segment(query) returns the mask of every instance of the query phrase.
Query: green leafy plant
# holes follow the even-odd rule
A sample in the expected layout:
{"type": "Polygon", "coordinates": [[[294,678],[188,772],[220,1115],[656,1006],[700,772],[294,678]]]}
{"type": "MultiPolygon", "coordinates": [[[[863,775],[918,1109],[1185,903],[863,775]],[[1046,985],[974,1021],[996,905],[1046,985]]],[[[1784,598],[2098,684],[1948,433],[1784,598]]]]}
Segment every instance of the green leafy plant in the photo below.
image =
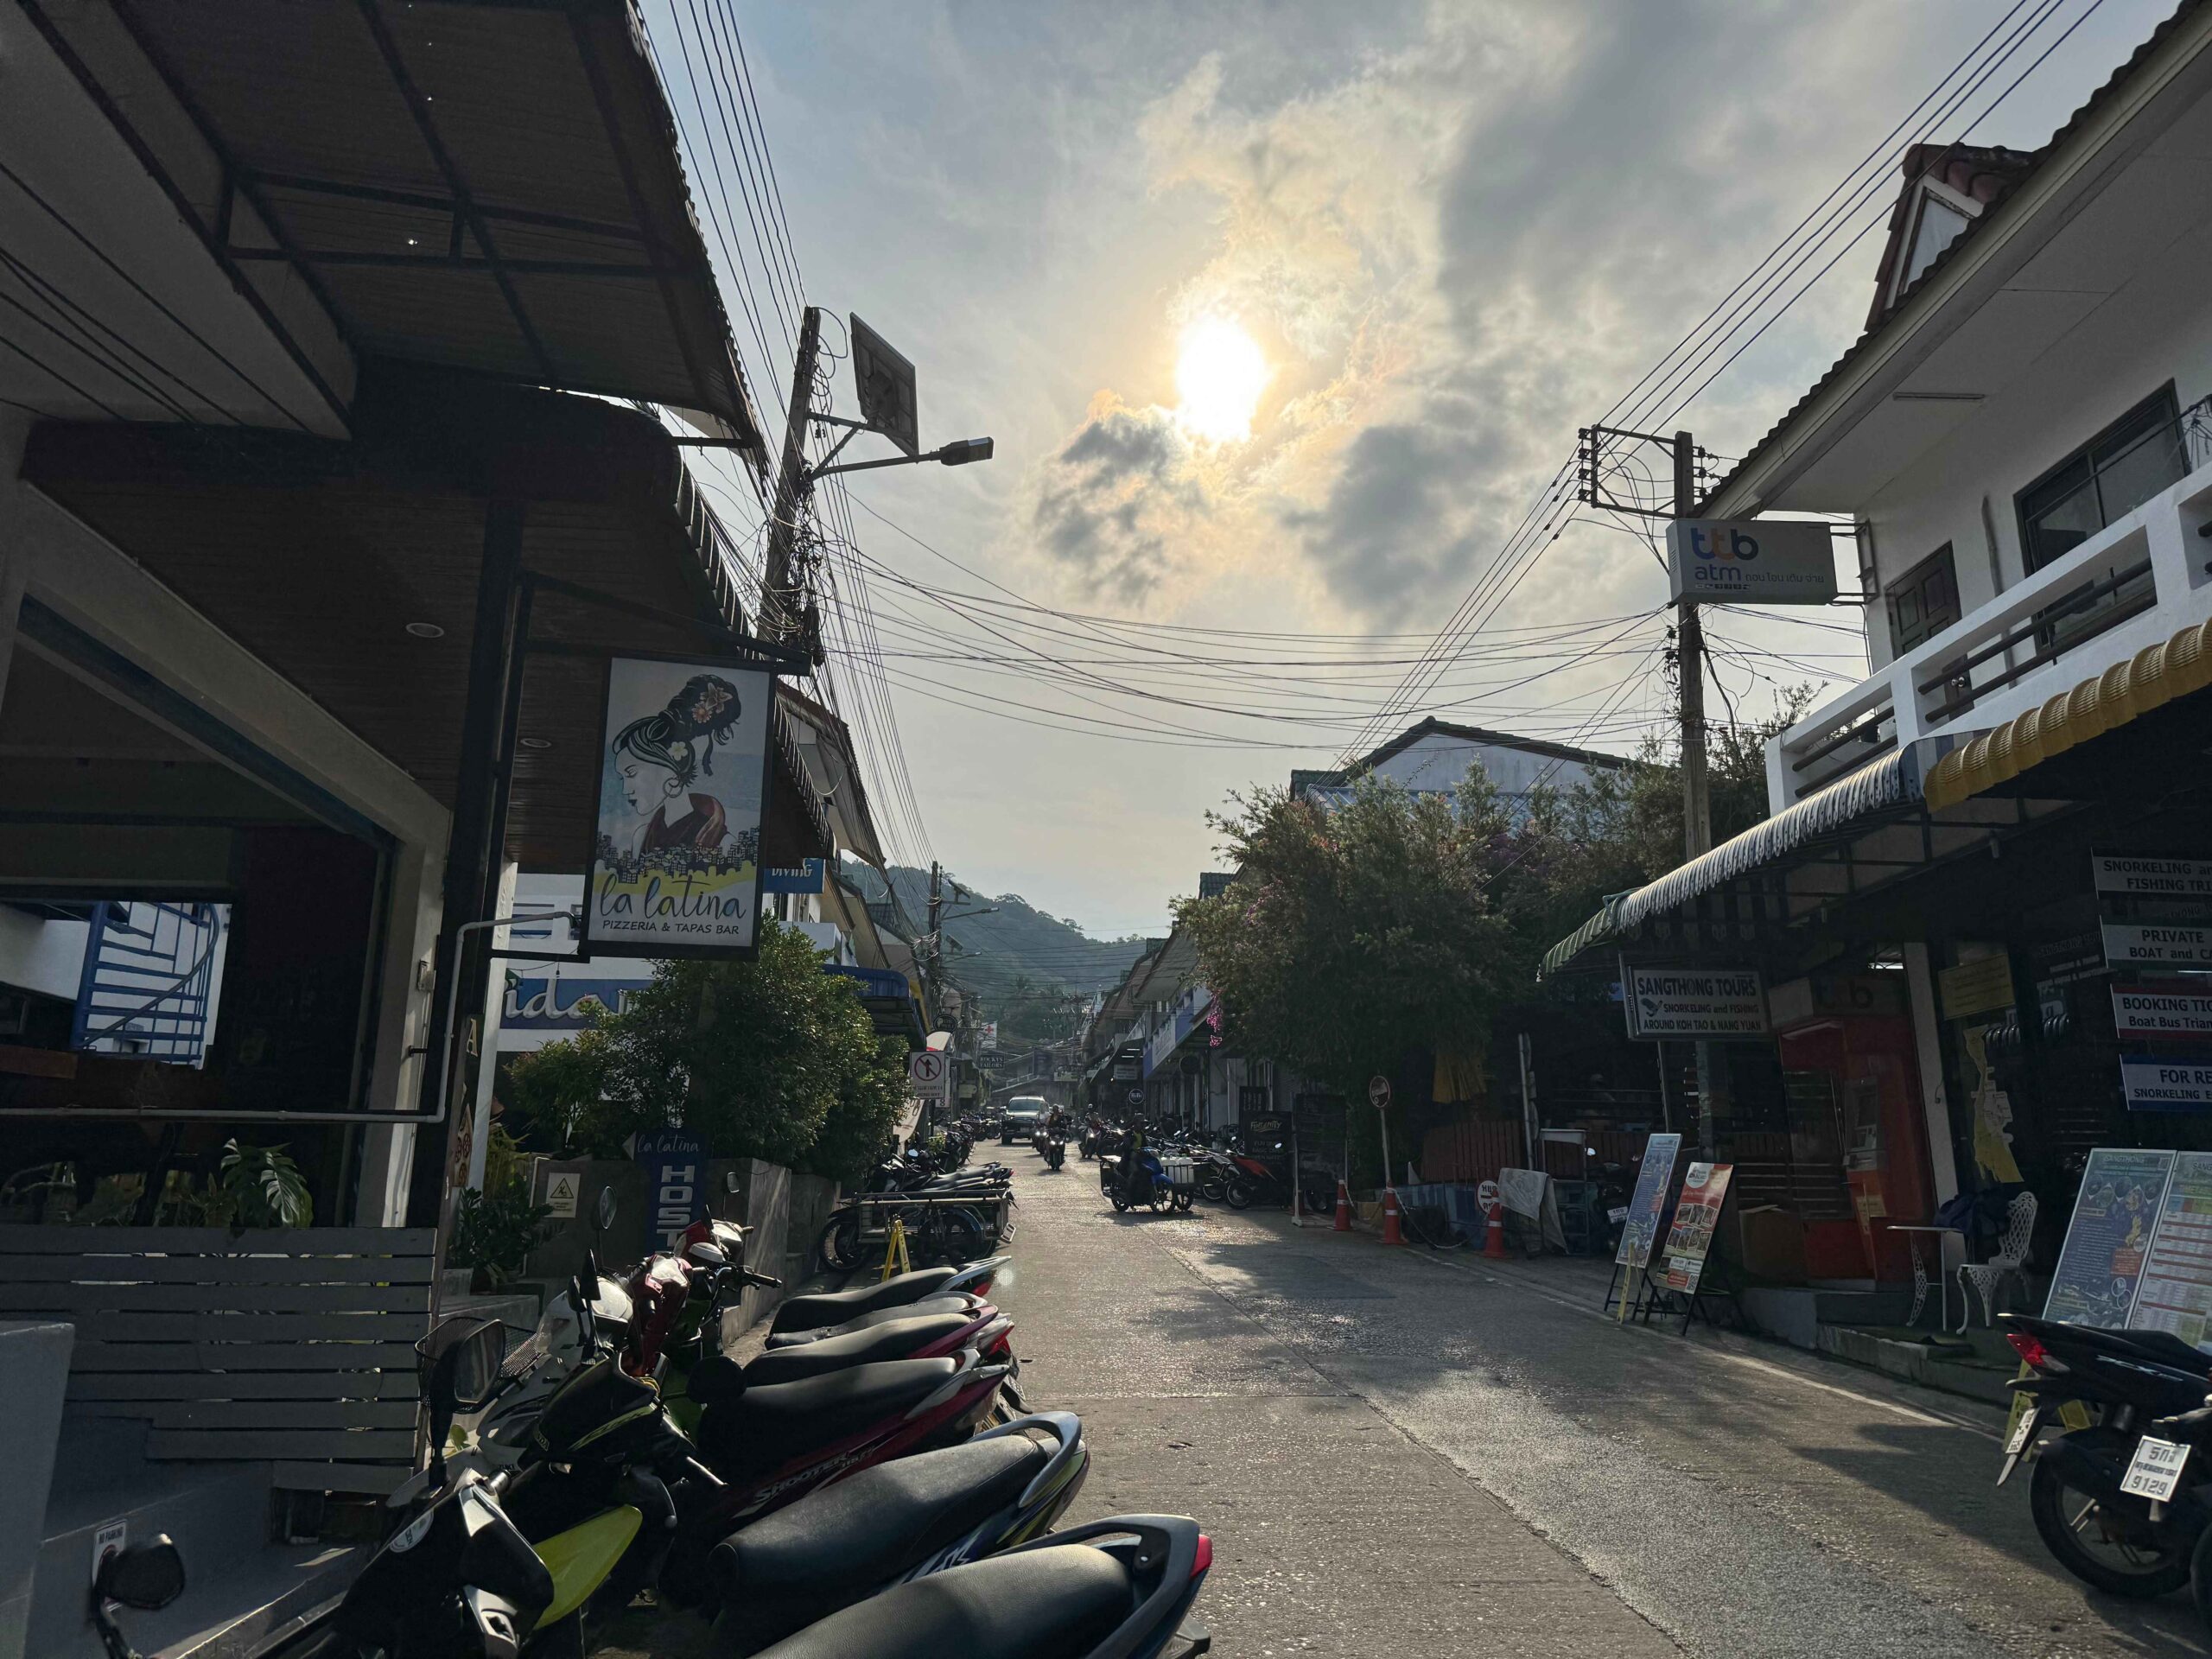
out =
{"type": "Polygon", "coordinates": [[[233,1227],[305,1227],[312,1224],[313,1202],[305,1179],[282,1146],[264,1147],[242,1142],[234,1137],[226,1142],[215,1181],[221,1204],[228,1209],[233,1227]]]}
{"type": "Polygon", "coordinates": [[[480,1270],[493,1288],[499,1288],[521,1272],[531,1252],[550,1236],[549,1205],[531,1203],[525,1192],[518,1186],[487,1196],[470,1190],[461,1192],[448,1259],[454,1267],[480,1270]]]}

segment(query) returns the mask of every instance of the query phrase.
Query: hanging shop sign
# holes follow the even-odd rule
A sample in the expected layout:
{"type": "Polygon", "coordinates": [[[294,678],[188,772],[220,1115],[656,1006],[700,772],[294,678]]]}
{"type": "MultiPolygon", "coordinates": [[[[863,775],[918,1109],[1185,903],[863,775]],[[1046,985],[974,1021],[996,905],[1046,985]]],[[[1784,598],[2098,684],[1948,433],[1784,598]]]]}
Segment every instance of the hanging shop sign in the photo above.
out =
{"type": "Polygon", "coordinates": [[[2180,981],[2115,985],[2111,991],[2116,1033],[2123,1036],[2197,1037],[2212,1035],[2212,984],[2180,981]]]}
{"type": "Polygon", "coordinates": [[[763,894],[777,893],[803,896],[822,894],[826,889],[826,860],[819,857],[807,858],[798,866],[764,868],[760,888],[763,894]]]}
{"type": "Polygon", "coordinates": [[[1642,1268],[1650,1259],[1682,1136],[1677,1133],[1650,1135],[1624,1219],[1615,1262],[1633,1271],[1642,1268]]]}
{"type": "Polygon", "coordinates": [[[1669,522],[1667,537],[1671,596],[1677,601],[1826,605],[1838,592],[1831,534],[1827,523],[1815,521],[1676,519],[1669,522]]]}
{"type": "Polygon", "coordinates": [[[2147,1056],[2130,1056],[2120,1058],[2121,1084],[2127,1107],[2132,1110],[2181,1112],[2212,1111],[2212,1061],[2176,1060],[2147,1056]]]}
{"type": "Polygon", "coordinates": [[[2114,969],[2212,970],[2212,924],[2121,922],[2106,921],[2101,925],[2105,963],[2114,969]]]}
{"type": "Polygon", "coordinates": [[[1710,1253],[1732,1173],[1732,1165],[1694,1161],[1688,1166],[1664,1248],[1666,1267],[1662,1282],[1669,1292],[1695,1293],[1710,1253]]]}
{"type": "Polygon", "coordinates": [[[2173,1173],[2176,1155],[2172,1151],[2098,1147],[2088,1159],[2047,1300],[2044,1317],[2111,1328],[2125,1328],[2133,1306],[2145,1262],[2173,1173]]]}
{"type": "Polygon", "coordinates": [[[634,1158],[646,1173],[649,1230],[673,1245],[676,1236],[707,1215],[707,1147],[702,1136],[678,1128],[642,1131],[634,1139],[634,1158]]]}
{"type": "Polygon", "coordinates": [[[595,954],[658,957],[748,956],[756,949],[760,879],[760,842],[768,780],[768,720],[775,681],[770,672],[712,660],[622,657],[609,660],[606,683],[595,830],[587,873],[582,934],[585,949],[595,954]]]}
{"type": "Polygon", "coordinates": [[[2144,898],[2212,899],[2212,860],[2185,858],[2100,855],[2093,857],[2094,883],[2097,893],[2144,898]]]}
{"type": "Polygon", "coordinates": [[[1754,969],[1710,969],[1632,967],[1627,969],[1625,1007],[1628,1035],[1634,1039],[1761,1038],[1769,1029],[1765,995],[1760,973],[1754,969]]]}

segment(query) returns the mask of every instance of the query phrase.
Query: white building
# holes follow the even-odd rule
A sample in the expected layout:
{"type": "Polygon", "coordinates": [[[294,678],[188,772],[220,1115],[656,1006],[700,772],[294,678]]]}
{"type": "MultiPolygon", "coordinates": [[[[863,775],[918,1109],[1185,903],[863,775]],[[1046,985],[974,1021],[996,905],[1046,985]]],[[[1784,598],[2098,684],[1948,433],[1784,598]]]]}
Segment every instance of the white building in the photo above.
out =
{"type": "Polygon", "coordinates": [[[1629,764],[1623,758],[1561,744],[1451,723],[1430,716],[1339,772],[1294,772],[1293,792],[1323,800],[1342,800],[1355,780],[1366,776],[1387,779],[1415,793],[1454,791],[1471,771],[1479,767],[1516,816],[1539,788],[1564,794],[1599,772],[1617,770],[1629,764]]]}

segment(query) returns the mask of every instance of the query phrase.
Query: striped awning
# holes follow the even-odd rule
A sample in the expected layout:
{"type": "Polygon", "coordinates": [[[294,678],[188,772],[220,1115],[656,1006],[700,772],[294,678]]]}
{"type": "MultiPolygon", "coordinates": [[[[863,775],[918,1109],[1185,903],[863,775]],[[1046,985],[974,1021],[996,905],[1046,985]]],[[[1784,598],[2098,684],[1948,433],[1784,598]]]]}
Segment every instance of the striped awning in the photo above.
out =
{"type": "Polygon", "coordinates": [[[1586,950],[1632,933],[1646,918],[1678,907],[1738,876],[1897,808],[1916,806],[1922,799],[1922,765],[1937,749],[1934,741],[1924,741],[1880,758],[1643,887],[1609,899],[1598,912],[1545,954],[1539,974],[1543,978],[1564,970],[1586,950]]]}
{"type": "Polygon", "coordinates": [[[2048,760],[2175,699],[2212,684],[2212,618],[2183,627],[2171,637],[2048,699],[2044,704],[1975,737],[1947,753],[1928,772],[1924,791],[1928,805],[1939,810],[1983,792],[2048,760]]]}

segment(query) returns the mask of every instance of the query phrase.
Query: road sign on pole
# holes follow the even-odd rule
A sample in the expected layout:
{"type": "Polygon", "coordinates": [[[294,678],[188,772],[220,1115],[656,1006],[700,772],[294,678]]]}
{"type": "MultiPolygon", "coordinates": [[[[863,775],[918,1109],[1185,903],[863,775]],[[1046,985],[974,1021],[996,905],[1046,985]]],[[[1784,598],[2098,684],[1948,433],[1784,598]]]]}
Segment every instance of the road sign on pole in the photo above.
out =
{"type": "Polygon", "coordinates": [[[1372,1077],[1368,1086],[1368,1096],[1371,1103],[1379,1110],[1389,1104],[1393,1096],[1392,1085],[1387,1077],[1378,1075],[1372,1077]]]}
{"type": "Polygon", "coordinates": [[[946,1097],[951,1071],[948,1055],[940,1052],[931,1051],[910,1054],[908,1077],[910,1092],[918,1098],[941,1100],[946,1097]]]}

